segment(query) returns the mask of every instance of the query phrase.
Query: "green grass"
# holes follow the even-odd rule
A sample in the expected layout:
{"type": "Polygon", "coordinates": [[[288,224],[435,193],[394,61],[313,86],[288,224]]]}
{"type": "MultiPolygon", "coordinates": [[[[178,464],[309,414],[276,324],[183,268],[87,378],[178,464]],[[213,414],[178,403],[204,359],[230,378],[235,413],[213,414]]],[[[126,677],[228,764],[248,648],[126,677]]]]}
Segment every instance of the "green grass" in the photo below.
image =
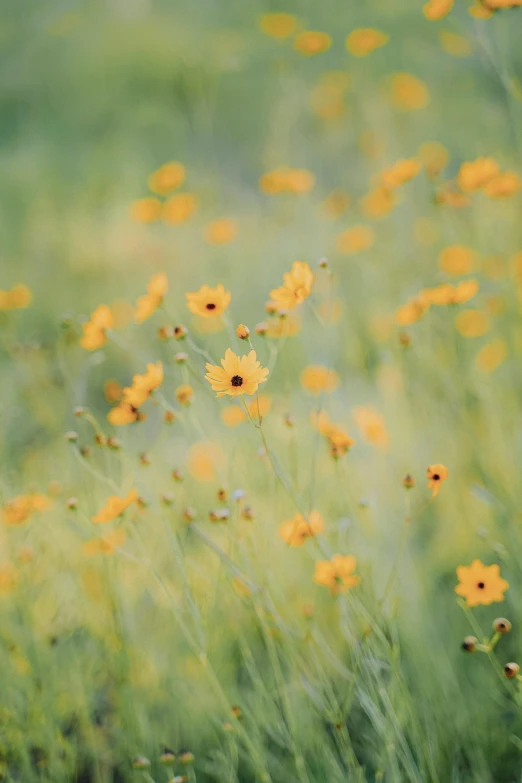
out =
{"type": "Polygon", "coordinates": [[[16,527],[1,525],[0,548],[0,777],[11,783],[120,783],[188,775],[190,781],[514,783],[521,779],[522,716],[519,683],[502,678],[502,665],[519,659],[522,579],[520,499],[522,352],[521,304],[511,258],[522,249],[519,195],[500,201],[476,193],[464,210],[436,204],[436,185],[423,173],[401,188],[397,208],[379,221],[362,215],[360,201],[382,170],[432,140],[445,144],[451,158],[440,180],[454,179],[462,162],[493,155],[503,169],[520,170],[521,11],[512,10],[474,21],[461,0],[445,20],[429,23],[414,0],[356,2],[292,0],[283,9],[258,1],[36,3],[12,0],[0,12],[0,133],[0,289],[24,282],[34,293],[29,309],[0,314],[0,502],[61,483],[51,509],[16,527]],[[241,354],[246,348],[232,333],[238,323],[248,324],[260,361],[272,371],[261,390],[273,399],[262,428],[278,469],[261,452],[261,433],[247,421],[232,430],[220,420],[224,406],[204,381],[204,349],[216,362],[229,347],[241,354]],[[433,307],[418,323],[399,329],[394,312],[420,290],[450,280],[437,266],[440,250],[458,242],[477,251],[472,276],[481,284],[477,297],[457,308],[490,311],[489,332],[466,339],[455,328],[456,307],[433,307]],[[139,225],[129,218],[130,203],[147,195],[147,176],[167,160],[180,160],[188,168],[185,189],[198,195],[199,211],[182,226],[139,225]],[[80,347],[81,323],[99,304],[134,303],[158,270],[167,273],[170,288],[163,307],[142,325],[117,326],[103,349],[91,354],[80,347]],[[297,258],[309,262],[317,279],[311,299],[300,306],[301,332],[279,342],[254,334],[270,292],[297,258]],[[163,360],[166,380],[146,407],[147,421],[116,430],[107,423],[106,379],[125,384],[156,360],[163,360]],[[476,558],[499,565],[510,586],[504,603],[465,611],[457,604],[455,568],[476,558]],[[113,555],[85,557],[82,544],[102,533],[90,520],[109,496],[135,487],[146,504],[101,530],[122,526],[128,539],[113,555]],[[259,32],[258,16],[274,9],[295,13],[302,28],[329,32],[334,42],[326,53],[310,58],[259,32]],[[222,282],[232,294],[226,329],[202,335],[185,306],[185,292],[222,282]],[[362,584],[338,598],[313,582],[314,564],[326,554],[355,554],[362,584]],[[317,182],[309,194],[268,196],[257,186],[260,175],[282,164],[311,170],[317,182]],[[326,120],[311,109],[311,94],[327,71],[346,71],[351,77],[339,116],[326,120]],[[301,548],[287,548],[276,531],[298,508],[321,511],[327,531],[301,548]],[[425,109],[404,113],[389,103],[389,76],[408,71],[424,81],[432,97],[425,109]],[[336,463],[309,420],[321,408],[357,440],[353,449],[336,463]],[[390,43],[365,59],[350,57],[343,39],[355,27],[376,27],[390,34],[390,43]],[[352,418],[356,406],[372,407],[383,415],[390,438],[386,452],[365,441],[352,418]],[[224,453],[219,475],[204,483],[189,470],[189,448],[204,439],[224,453]],[[320,363],[336,369],[341,381],[335,392],[314,399],[299,384],[304,366],[320,363]],[[466,634],[488,635],[498,614],[514,623],[491,656],[461,650],[466,634]],[[356,224],[372,225],[376,242],[361,254],[343,255],[336,246],[337,235],[356,224]],[[235,219],[240,233],[228,246],[210,246],[203,227],[221,216],[235,219]],[[329,295],[321,258],[326,256],[343,317],[326,327],[315,314],[329,295]],[[491,373],[480,372],[475,357],[484,344],[504,339],[508,358],[491,373]],[[219,489],[246,491],[245,501],[227,500],[231,518],[223,525],[208,522],[219,489]],[[86,406],[104,433],[121,439],[119,452],[95,445],[92,421],[74,415],[75,406],[86,406]],[[439,44],[441,29],[465,36],[472,49],[467,58],[452,57],[439,44]],[[169,771],[158,763],[163,747],[191,750],[195,764],[169,771]],[[449,478],[431,502],[425,467],[439,462],[449,466],[449,478]],[[335,219],[324,212],[323,201],[336,188],[352,197],[348,211],[335,219]],[[157,340],[158,326],[186,323],[191,343],[157,340]],[[189,378],[195,392],[194,405],[181,410],[174,389],[189,378]],[[435,232],[432,243],[418,242],[417,220],[428,218],[435,232]],[[373,158],[361,151],[361,134],[371,132],[378,145],[373,158]],[[131,766],[139,754],[151,759],[150,778],[131,766]],[[180,412],[172,426],[163,423],[163,400],[180,412]],[[1,575],[15,567],[16,583],[4,590],[1,575]],[[184,368],[172,359],[181,349],[190,355],[184,368]],[[401,482],[410,472],[416,487],[407,494],[401,482]],[[190,525],[182,513],[190,505],[197,515],[190,525]],[[253,520],[240,516],[245,503],[252,507],[253,520]],[[70,429],[79,432],[77,444],[64,439],[70,429]],[[410,348],[401,345],[399,332],[410,335],[410,348]],[[251,588],[247,595],[237,589],[238,578],[251,588]],[[411,516],[402,548],[404,518],[411,516]]]}

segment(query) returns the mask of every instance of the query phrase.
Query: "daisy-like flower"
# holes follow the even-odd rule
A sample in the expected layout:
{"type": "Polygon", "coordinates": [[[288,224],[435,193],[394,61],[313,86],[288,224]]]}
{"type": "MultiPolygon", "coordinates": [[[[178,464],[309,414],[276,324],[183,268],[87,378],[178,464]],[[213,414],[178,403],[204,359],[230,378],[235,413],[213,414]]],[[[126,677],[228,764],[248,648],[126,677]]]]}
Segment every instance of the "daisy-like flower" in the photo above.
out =
{"type": "Polygon", "coordinates": [[[110,411],[107,417],[109,422],[116,426],[123,426],[145,418],[145,416],[138,410],[149,398],[153,392],[160,386],[163,381],[164,375],[162,362],[148,363],[146,373],[134,375],[132,386],[122,388],[122,401],[110,411]]]}
{"type": "Polygon", "coordinates": [[[278,535],[290,546],[296,547],[301,546],[310,538],[323,532],[325,527],[322,515],[317,510],[311,510],[306,519],[301,513],[296,514],[294,517],[283,522],[278,531],[278,535]]]}
{"type": "Polygon", "coordinates": [[[135,311],[135,319],[136,323],[141,323],[149,318],[162,303],[164,297],[168,290],[168,281],[167,276],[163,273],[158,273],[151,278],[147,287],[147,294],[137,299],[135,311]]]}
{"type": "Polygon", "coordinates": [[[489,605],[494,602],[500,602],[504,600],[504,592],[509,588],[509,583],[500,576],[500,567],[496,564],[489,566],[484,565],[479,559],[475,559],[470,566],[459,566],[456,571],[459,582],[455,590],[458,595],[466,599],[467,606],[471,607],[479,605],[489,605]]]}
{"type": "Polygon", "coordinates": [[[197,292],[186,294],[187,304],[187,308],[194,314],[204,318],[210,318],[217,317],[223,314],[227,308],[231,300],[231,296],[230,292],[226,291],[223,285],[219,284],[215,289],[204,284],[197,292]]]}
{"type": "Polygon", "coordinates": [[[206,364],[207,373],[205,377],[209,382],[213,390],[217,392],[217,396],[221,397],[226,395],[237,396],[244,394],[251,395],[257,391],[259,384],[266,380],[269,370],[262,367],[254,350],[250,351],[247,355],[237,356],[231,349],[227,349],[225,356],[221,361],[222,367],[206,364]]]}
{"type": "Polygon", "coordinates": [[[301,303],[310,296],[313,280],[313,274],[309,265],[305,262],[296,261],[293,264],[290,272],[284,274],[283,279],[283,286],[272,290],[270,293],[271,300],[276,303],[278,308],[287,310],[292,309],[301,303]]]}
{"type": "Polygon", "coordinates": [[[100,524],[107,523],[122,515],[128,508],[138,500],[138,495],[135,489],[132,489],[127,495],[126,497],[114,496],[109,497],[105,505],[98,513],[98,514],[92,517],[92,522],[100,524]]]}
{"type": "Polygon", "coordinates": [[[297,35],[294,41],[294,48],[301,53],[307,56],[313,56],[325,52],[331,47],[332,39],[327,33],[315,31],[303,31],[297,35]]]}
{"type": "Polygon", "coordinates": [[[428,467],[426,475],[428,480],[428,489],[432,490],[432,496],[435,497],[438,493],[440,491],[441,483],[448,478],[449,471],[447,467],[441,464],[435,464],[428,467]]]}
{"type": "Polygon", "coordinates": [[[335,390],[339,384],[340,380],[338,375],[335,370],[330,369],[322,365],[310,365],[305,368],[301,374],[301,385],[313,394],[317,396],[323,392],[329,393],[335,390]]]}
{"type": "Polygon", "coordinates": [[[89,320],[83,326],[83,336],[80,341],[80,345],[87,350],[93,351],[103,346],[107,340],[107,330],[113,328],[114,322],[113,316],[110,308],[106,305],[100,305],[91,315],[89,320]]]}
{"type": "Polygon", "coordinates": [[[322,586],[328,587],[332,595],[346,592],[353,587],[360,583],[360,577],[354,573],[356,566],[356,559],[353,555],[344,556],[336,554],[330,560],[324,561],[318,561],[315,566],[315,572],[313,578],[316,583],[322,586]]]}
{"type": "Polygon", "coordinates": [[[382,47],[389,41],[389,36],[378,30],[371,28],[360,28],[352,31],[346,39],[346,47],[349,53],[358,57],[364,57],[370,54],[377,49],[382,47]]]}

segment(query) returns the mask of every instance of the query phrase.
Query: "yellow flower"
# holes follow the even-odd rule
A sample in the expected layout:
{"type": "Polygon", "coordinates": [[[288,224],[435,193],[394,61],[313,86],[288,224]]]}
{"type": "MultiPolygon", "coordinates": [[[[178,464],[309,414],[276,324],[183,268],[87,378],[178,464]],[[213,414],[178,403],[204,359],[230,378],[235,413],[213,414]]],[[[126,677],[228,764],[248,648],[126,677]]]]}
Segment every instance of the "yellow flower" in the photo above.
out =
{"type": "Polygon", "coordinates": [[[449,153],[445,146],[437,142],[424,142],[419,148],[418,153],[418,157],[428,174],[433,177],[437,177],[447,164],[449,159],[449,153]]]}
{"type": "Polygon", "coordinates": [[[301,375],[301,384],[303,388],[309,391],[314,395],[318,395],[324,392],[330,393],[336,389],[340,382],[338,374],[334,371],[322,365],[309,365],[303,371],[301,375]]]}
{"type": "Polygon", "coordinates": [[[209,441],[202,441],[191,446],[187,455],[187,469],[191,476],[197,480],[206,482],[215,481],[219,476],[220,471],[225,467],[225,455],[219,445],[209,441]]]}
{"type": "Polygon", "coordinates": [[[253,419],[257,419],[260,415],[262,419],[270,412],[272,405],[272,398],[266,394],[258,394],[255,399],[248,403],[247,404],[247,408],[250,415],[253,419]]]}
{"type": "Polygon", "coordinates": [[[132,386],[123,388],[123,402],[128,404],[137,409],[146,402],[154,391],[160,386],[164,378],[163,366],[161,361],[147,364],[146,373],[142,374],[138,374],[134,376],[132,386]]]}
{"type": "Polygon", "coordinates": [[[423,12],[426,18],[432,21],[436,21],[442,19],[450,12],[453,7],[454,0],[430,0],[423,6],[423,12]]]}
{"type": "Polygon", "coordinates": [[[322,203],[323,209],[332,217],[337,217],[343,214],[349,206],[350,202],[350,197],[342,190],[338,189],[331,192],[322,203]]]}
{"type": "Polygon", "coordinates": [[[186,294],[187,306],[190,312],[204,318],[213,318],[222,315],[227,308],[231,300],[231,296],[230,292],[226,291],[223,285],[219,284],[216,288],[212,288],[205,284],[196,292],[186,294]]]}
{"type": "Polygon", "coordinates": [[[222,367],[206,364],[207,373],[205,377],[219,398],[226,395],[235,396],[244,394],[251,395],[257,391],[259,384],[265,382],[269,370],[261,367],[260,363],[257,359],[256,352],[252,350],[248,354],[241,357],[237,356],[231,349],[227,349],[225,356],[221,361],[222,367]]]}
{"type": "Polygon", "coordinates": [[[499,174],[499,169],[498,164],[492,157],[482,157],[472,161],[463,163],[460,168],[457,177],[457,183],[460,189],[465,192],[472,192],[481,189],[499,174]]]}
{"type": "Polygon", "coordinates": [[[359,57],[363,57],[368,55],[377,49],[382,47],[389,41],[389,36],[378,30],[371,28],[361,28],[352,31],[345,40],[346,48],[350,54],[359,57]]]}
{"type": "Polygon", "coordinates": [[[447,30],[442,30],[439,34],[439,39],[442,47],[449,55],[456,57],[465,57],[469,56],[472,50],[469,42],[465,37],[447,30]]]}
{"type": "Polygon", "coordinates": [[[283,286],[272,290],[270,294],[271,299],[275,302],[278,308],[288,310],[292,309],[301,303],[310,296],[313,280],[313,274],[308,264],[304,262],[297,261],[292,264],[291,271],[283,275],[283,286]]]}
{"type": "Polygon", "coordinates": [[[294,48],[301,53],[307,56],[313,56],[327,51],[330,47],[332,42],[330,36],[324,32],[310,31],[304,31],[299,33],[294,40],[294,48]]]}
{"type": "Polygon", "coordinates": [[[426,289],[422,292],[429,300],[431,304],[440,306],[452,304],[454,305],[465,303],[475,296],[479,288],[479,283],[475,280],[467,280],[461,282],[455,286],[447,283],[431,289],[426,289]]]}
{"type": "Polygon", "coordinates": [[[426,474],[428,481],[428,489],[432,489],[432,496],[435,497],[438,493],[440,489],[442,481],[447,480],[449,472],[448,468],[441,464],[435,464],[428,467],[426,474]]]}
{"type": "Polygon", "coordinates": [[[111,310],[107,305],[100,305],[91,315],[89,320],[83,326],[83,336],[80,341],[80,345],[87,350],[95,350],[103,346],[107,340],[107,330],[113,328],[113,318],[111,310]]]}
{"type": "Polygon", "coordinates": [[[439,187],[436,193],[436,202],[440,204],[445,204],[453,208],[462,208],[468,206],[471,202],[469,196],[455,189],[455,188],[452,182],[446,182],[439,187]]]}
{"type": "Polygon", "coordinates": [[[467,606],[472,607],[479,605],[489,605],[495,602],[500,602],[504,600],[504,593],[509,587],[509,583],[500,576],[500,567],[496,564],[489,566],[484,565],[479,559],[475,559],[470,566],[459,566],[456,571],[459,582],[455,590],[458,595],[466,599],[467,606]]]}
{"type": "Polygon", "coordinates": [[[238,227],[236,221],[228,218],[223,218],[210,223],[205,227],[204,234],[205,240],[212,245],[221,245],[230,243],[236,238],[238,231],[238,227]]]}
{"type": "Polygon", "coordinates": [[[16,309],[24,309],[28,307],[32,300],[32,294],[29,288],[22,284],[14,286],[11,290],[8,291],[0,289],[0,311],[8,311],[16,309]]]}
{"type": "Polygon", "coordinates": [[[6,595],[12,592],[18,583],[19,576],[16,568],[13,564],[8,563],[0,565],[0,595],[6,595]]]}
{"type": "Polygon", "coordinates": [[[169,225],[178,225],[187,221],[195,212],[198,206],[198,200],[196,196],[186,192],[173,195],[163,205],[161,215],[163,222],[169,225]]]}
{"type": "Polygon", "coordinates": [[[265,34],[278,39],[283,39],[289,37],[295,30],[297,22],[295,16],[287,13],[265,13],[260,16],[259,21],[260,28],[265,34]]]}
{"type": "Polygon", "coordinates": [[[356,424],[360,431],[364,440],[384,451],[389,447],[389,437],[383,416],[373,409],[361,406],[354,409],[353,414],[356,424]]]}
{"type": "Polygon", "coordinates": [[[491,198],[507,198],[513,195],[519,191],[522,183],[518,175],[514,172],[508,171],[495,176],[486,183],[482,188],[484,193],[491,198]]]}
{"type": "Polygon", "coordinates": [[[406,111],[418,110],[424,108],[428,103],[430,99],[430,95],[425,83],[413,75],[408,73],[397,73],[392,76],[390,84],[391,91],[390,95],[392,103],[399,109],[406,111]]]}
{"type": "Polygon", "coordinates": [[[2,518],[5,525],[10,526],[19,526],[25,524],[29,519],[33,513],[45,511],[52,507],[52,501],[46,496],[40,493],[29,493],[31,494],[17,496],[6,503],[2,510],[2,518]]]}
{"type": "Polygon", "coordinates": [[[396,199],[393,193],[386,187],[380,187],[370,192],[361,199],[361,208],[364,214],[370,218],[380,218],[390,213],[396,204],[396,199]]]}
{"type": "Polygon", "coordinates": [[[122,402],[115,407],[107,414],[107,418],[110,423],[115,426],[124,426],[137,421],[140,415],[138,409],[127,402],[122,402]]]}
{"type": "Polygon", "coordinates": [[[460,334],[465,337],[472,338],[483,336],[490,328],[490,321],[487,313],[479,310],[463,310],[455,317],[455,325],[460,334]]]}
{"type": "Polygon", "coordinates": [[[382,185],[386,188],[393,189],[409,181],[418,175],[421,167],[417,160],[411,158],[397,161],[394,165],[384,170],[381,175],[381,179],[382,185]]]}
{"type": "Polygon", "coordinates": [[[186,174],[184,166],[178,162],[174,161],[165,164],[149,176],[148,181],[149,189],[154,193],[162,195],[167,195],[170,191],[174,190],[184,183],[186,174]]]}
{"type": "Polygon", "coordinates": [[[318,415],[312,413],[312,424],[319,432],[323,436],[328,440],[332,456],[335,458],[345,455],[355,444],[355,440],[350,437],[344,430],[337,425],[331,422],[325,411],[321,411],[318,415]]]}
{"type": "Polygon", "coordinates": [[[112,554],[125,543],[126,538],[126,534],[120,527],[100,538],[96,538],[83,543],[82,548],[83,554],[87,557],[91,557],[102,554],[112,554]]]}
{"type": "Polygon", "coordinates": [[[476,19],[489,19],[493,14],[492,10],[491,10],[482,4],[481,0],[476,0],[475,4],[468,7],[468,11],[469,15],[476,19]]]}
{"type": "Polygon", "coordinates": [[[247,416],[244,410],[236,404],[232,404],[221,410],[221,419],[226,426],[233,428],[238,426],[246,420],[247,416]]]}
{"type": "Polygon", "coordinates": [[[117,402],[121,399],[122,395],[122,388],[118,381],[112,379],[105,381],[104,388],[104,393],[105,397],[108,402],[117,402]]]}
{"type": "Polygon", "coordinates": [[[109,497],[104,507],[92,518],[92,522],[99,524],[107,523],[122,515],[131,505],[137,502],[138,498],[137,492],[133,489],[123,499],[119,496],[113,496],[109,497]]]}
{"type": "Polygon", "coordinates": [[[259,180],[259,186],[262,191],[270,195],[276,195],[285,192],[289,192],[295,194],[304,194],[313,189],[315,182],[315,177],[311,172],[305,169],[294,169],[287,167],[279,167],[261,176],[259,180]]]}
{"type": "Polygon", "coordinates": [[[168,290],[168,281],[167,276],[163,273],[158,273],[151,278],[147,287],[147,294],[137,299],[135,311],[135,319],[136,323],[141,323],[150,317],[158,308],[162,304],[164,296],[168,290]]]}
{"type": "Polygon", "coordinates": [[[372,229],[368,226],[354,226],[353,228],[349,228],[337,237],[336,245],[338,250],[346,255],[350,255],[366,250],[373,245],[375,239],[375,235],[372,229]]]}
{"type": "Polygon", "coordinates": [[[411,299],[404,305],[399,308],[395,315],[395,321],[397,324],[402,326],[409,325],[416,322],[422,318],[429,308],[430,304],[429,300],[422,291],[418,296],[411,299]]]}
{"type": "Polygon", "coordinates": [[[159,219],[162,211],[162,203],[158,198],[148,197],[133,202],[130,207],[130,216],[133,221],[140,223],[150,223],[159,219]]]}
{"type": "Polygon", "coordinates": [[[441,270],[451,275],[462,275],[470,272],[474,263],[476,254],[472,249],[466,246],[457,244],[449,246],[442,251],[439,257],[439,266],[441,270]]]}
{"type": "Polygon", "coordinates": [[[192,387],[188,384],[184,384],[176,388],[175,394],[178,401],[182,406],[186,407],[190,406],[193,401],[194,396],[194,392],[192,387]]]}
{"type": "Polygon", "coordinates": [[[301,513],[297,513],[293,518],[287,520],[279,527],[278,534],[289,546],[296,547],[301,546],[310,538],[323,532],[325,527],[323,518],[319,512],[315,510],[311,510],[306,519],[301,513]]]}
{"type": "Polygon", "coordinates": [[[345,556],[336,554],[330,560],[324,561],[318,561],[315,566],[314,581],[318,584],[322,586],[328,587],[332,595],[336,595],[347,591],[360,583],[360,577],[353,573],[356,567],[356,559],[353,555],[345,556]]]}
{"type": "Polygon", "coordinates": [[[477,354],[475,358],[475,365],[480,372],[488,373],[493,371],[506,359],[508,352],[507,343],[501,339],[496,339],[485,345],[477,354]]]}

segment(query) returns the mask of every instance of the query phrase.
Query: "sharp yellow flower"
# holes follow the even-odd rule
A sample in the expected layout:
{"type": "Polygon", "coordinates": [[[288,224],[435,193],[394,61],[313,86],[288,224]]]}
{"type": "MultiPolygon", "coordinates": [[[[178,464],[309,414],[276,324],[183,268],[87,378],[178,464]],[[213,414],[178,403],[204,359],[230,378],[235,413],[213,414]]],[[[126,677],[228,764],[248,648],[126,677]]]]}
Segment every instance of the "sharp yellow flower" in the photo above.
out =
{"type": "Polygon", "coordinates": [[[300,513],[296,514],[293,518],[287,520],[279,527],[278,534],[289,546],[295,547],[302,546],[307,540],[324,531],[324,521],[322,516],[317,510],[311,510],[306,518],[300,513]]]}
{"type": "Polygon", "coordinates": [[[261,367],[254,350],[250,351],[247,355],[237,356],[231,349],[227,349],[225,356],[221,361],[222,367],[210,365],[208,362],[206,366],[207,372],[206,378],[209,382],[213,390],[217,392],[218,397],[229,395],[238,396],[243,394],[252,395],[257,391],[259,384],[264,382],[269,372],[266,368],[261,367]]]}
{"type": "Polygon", "coordinates": [[[356,559],[353,555],[345,556],[337,554],[329,560],[316,562],[313,580],[318,584],[329,588],[333,596],[347,591],[360,583],[360,576],[352,574],[356,567],[356,559]]]}
{"type": "Polygon", "coordinates": [[[308,264],[304,262],[296,261],[293,264],[290,272],[284,274],[283,279],[283,286],[272,290],[270,296],[279,309],[292,309],[309,297],[311,292],[314,276],[308,264]]]}
{"type": "Polygon", "coordinates": [[[135,488],[128,493],[126,497],[114,496],[109,497],[105,505],[98,513],[98,514],[92,517],[92,522],[99,524],[107,523],[122,515],[132,504],[136,503],[138,499],[138,495],[135,488]]]}
{"type": "Polygon", "coordinates": [[[467,606],[471,607],[479,605],[489,605],[494,602],[500,602],[504,600],[504,593],[509,587],[509,583],[500,576],[500,567],[496,564],[489,566],[484,565],[479,559],[475,559],[470,566],[459,566],[456,570],[459,583],[455,589],[456,594],[466,599],[467,606]]]}
{"type": "Polygon", "coordinates": [[[219,284],[216,288],[209,287],[208,285],[204,285],[196,292],[186,294],[187,306],[190,312],[204,318],[213,318],[222,315],[228,307],[231,300],[231,296],[230,292],[226,291],[223,285],[219,284]]]}
{"type": "Polygon", "coordinates": [[[152,277],[147,287],[147,294],[137,299],[135,311],[135,319],[136,323],[141,323],[150,317],[161,304],[165,295],[168,290],[168,279],[164,273],[158,273],[152,277]]]}

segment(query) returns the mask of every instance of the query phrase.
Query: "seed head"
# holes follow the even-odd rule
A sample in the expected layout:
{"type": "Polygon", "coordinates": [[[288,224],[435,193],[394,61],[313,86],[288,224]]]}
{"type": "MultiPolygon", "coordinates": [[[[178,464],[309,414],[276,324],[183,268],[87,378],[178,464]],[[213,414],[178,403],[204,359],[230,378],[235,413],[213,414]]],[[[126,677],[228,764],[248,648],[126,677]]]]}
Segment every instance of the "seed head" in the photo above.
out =
{"type": "Polygon", "coordinates": [[[512,625],[510,621],[505,618],[496,618],[493,623],[493,628],[496,633],[502,634],[506,634],[511,631],[512,625]]]}
{"type": "Polygon", "coordinates": [[[413,488],[415,485],[415,481],[413,477],[409,474],[408,475],[407,473],[403,479],[403,484],[404,488],[408,490],[413,488]]]}
{"type": "Polygon", "coordinates": [[[520,670],[520,666],[515,662],[509,662],[504,667],[504,676],[509,679],[514,679],[518,674],[520,670]]]}
{"type": "Polygon", "coordinates": [[[471,653],[475,651],[478,640],[475,636],[467,636],[464,640],[462,644],[462,649],[467,652],[471,653]]]}

